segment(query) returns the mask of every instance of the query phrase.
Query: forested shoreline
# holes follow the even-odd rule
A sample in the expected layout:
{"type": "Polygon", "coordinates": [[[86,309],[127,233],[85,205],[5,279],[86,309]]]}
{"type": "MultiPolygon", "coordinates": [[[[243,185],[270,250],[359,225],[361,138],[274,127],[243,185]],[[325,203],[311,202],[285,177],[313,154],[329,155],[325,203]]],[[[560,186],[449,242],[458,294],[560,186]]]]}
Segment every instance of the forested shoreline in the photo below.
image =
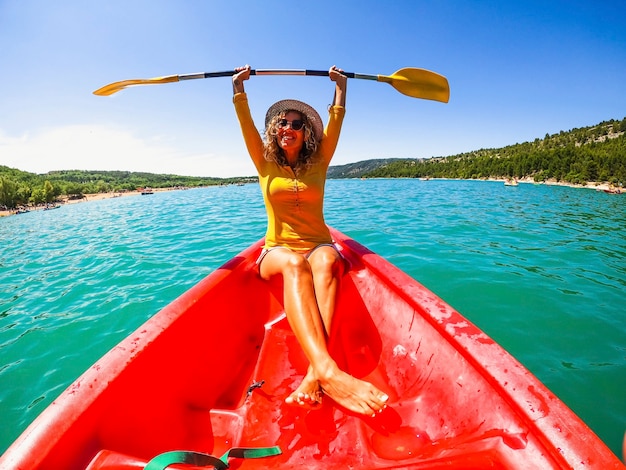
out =
{"type": "MultiPolygon", "coordinates": [[[[428,178],[479,179],[498,178],[531,179],[537,182],[550,181],[573,184],[606,183],[616,187],[624,187],[626,183],[626,118],[620,120],[605,121],[594,126],[574,129],[551,135],[547,134],[541,139],[496,149],[484,149],[446,157],[436,157],[425,159],[387,159],[373,160],[335,167],[329,170],[329,177],[388,178],[428,178]]],[[[168,189],[244,183],[257,181],[256,177],[225,178],[185,176],[122,171],[98,171],[64,170],[40,174],[31,173],[0,165],[0,209],[9,210],[24,206],[35,206],[52,203],[61,199],[80,199],[86,194],[136,191],[143,188],[168,189]]]]}
{"type": "Polygon", "coordinates": [[[593,182],[606,183],[619,187],[626,185],[626,118],[620,121],[613,120],[603,122],[597,125],[546,136],[542,139],[497,149],[483,149],[452,156],[426,159],[405,159],[397,160],[367,172],[363,177],[386,177],[474,179],[501,178],[531,179],[537,182],[552,181],[583,185],[593,182]]]}
{"type": "Polygon", "coordinates": [[[257,179],[250,177],[226,178],[202,177],[192,177],[176,175],[121,171],[96,171],[68,170],[54,171],[44,174],[37,174],[26,172],[0,165],[0,209],[10,210],[18,207],[35,206],[52,203],[62,198],[69,199],[81,199],[88,194],[111,193],[121,193],[139,191],[146,188],[159,189],[191,188],[209,186],[246,183],[257,179]]]}

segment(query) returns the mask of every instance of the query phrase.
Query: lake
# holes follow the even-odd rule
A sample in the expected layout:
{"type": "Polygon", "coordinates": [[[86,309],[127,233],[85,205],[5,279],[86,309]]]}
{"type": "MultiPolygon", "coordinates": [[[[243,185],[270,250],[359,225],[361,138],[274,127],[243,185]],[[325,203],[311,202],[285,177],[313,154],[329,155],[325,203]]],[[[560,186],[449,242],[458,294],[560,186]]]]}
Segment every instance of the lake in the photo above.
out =
{"type": "MultiPolygon", "coordinates": [[[[626,197],[585,189],[527,184],[509,188],[498,182],[401,179],[377,180],[330,180],[327,185],[326,222],[387,259],[436,293],[508,350],[570,407],[620,456],[626,421],[626,197]]],[[[0,414],[4,423],[0,430],[0,454],[49,403],[96,360],[156,312],[265,233],[265,214],[259,188],[251,184],[155,193],[149,196],[115,198],[64,206],[57,210],[32,212],[0,219],[0,414]]]]}

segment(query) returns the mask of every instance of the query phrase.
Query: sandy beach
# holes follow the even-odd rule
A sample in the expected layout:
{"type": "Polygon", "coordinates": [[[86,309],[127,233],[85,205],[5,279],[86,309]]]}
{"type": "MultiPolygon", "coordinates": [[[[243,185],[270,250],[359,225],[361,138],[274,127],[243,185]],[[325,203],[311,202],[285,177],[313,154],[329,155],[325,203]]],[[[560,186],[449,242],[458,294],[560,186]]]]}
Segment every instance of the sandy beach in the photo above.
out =
{"type": "MultiPolygon", "coordinates": [[[[612,189],[612,185],[608,183],[590,182],[585,185],[568,183],[566,182],[559,182],[555,180],[547,180],[541,183],[537,183],[531,178],[525,178],[521,179],[517,179],[517,183],[534,184],[541,184],[557,186],[562,186],[576,188],[597,190],[598,191],[608,191],[612,189]]],[[[496,181],[505,182],[505,179],[489,179],[489,181],[496,181]]]]}
{"type": "MultiPolygon", "coordinates": [[[[123,197],[138,196],[143,193],[139,190],[135,191],[115,192],[88,194],[81,199],[69,199],[65,196],[61,197],[58,201],[50,205],[66,205],[100,200],[105,199],[123,197]]],[[[5,211],[0,211],[0,217],[14,215],[16,211],[15,210],[5,211]]],[[[30,206],[26,209],[30,211],[40,210],[44,210],[45,206],[34,207],[30,206]]],[[[179,190],[180,188],[174,189],[153,189],[152,192],[161,192],[166,191],[179,190]]]]}

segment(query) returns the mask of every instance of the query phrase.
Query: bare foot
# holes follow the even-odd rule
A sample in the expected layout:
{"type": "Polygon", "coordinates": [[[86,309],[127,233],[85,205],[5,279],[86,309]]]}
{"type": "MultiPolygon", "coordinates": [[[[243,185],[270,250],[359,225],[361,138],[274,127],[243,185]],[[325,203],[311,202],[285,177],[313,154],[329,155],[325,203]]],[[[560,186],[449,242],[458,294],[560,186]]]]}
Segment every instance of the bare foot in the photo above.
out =
{"type": "Polygon", "coordinates": [[[340,405],[349,410],[356,413],[369,416],[374,416],[386,407],[386,402],[390,399],[387,395],[368,382],[357,379],[339,369],[336,364],[326,369],[319,380],[322,391],[340,405]]]}
{"type": "Polygon", "coordinates": [[[285,399],[285,403],[292,405],[299,405],[310,409],[314,409],[320,406],[322,401],[322,391],[318,381],[315,378],[311,367],[309,367],[306,375],[301,383],[296,390],[285,399]]]}

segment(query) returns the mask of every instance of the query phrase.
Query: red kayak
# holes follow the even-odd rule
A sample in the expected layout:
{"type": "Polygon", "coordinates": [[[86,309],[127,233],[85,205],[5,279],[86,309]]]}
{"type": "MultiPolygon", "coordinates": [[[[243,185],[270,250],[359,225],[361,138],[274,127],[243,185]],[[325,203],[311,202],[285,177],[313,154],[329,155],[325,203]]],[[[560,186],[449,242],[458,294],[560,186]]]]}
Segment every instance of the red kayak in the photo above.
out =
{"type": "Polygon", "coordinates": [[[388,408],[375,417],[359,417],[341,408],[326,396],[320,409],[308,410],[283,403],[286,396],[299,384],[308,365],[285,319],[279,285],[261,281],[253,267],[261,241],[242,252],[151,318],[83,374],[29,426],[0,459],[0,469],[116,469],[161,468],[178,461],[169,468],[330,469],[617,469],[625,466],[585,424],[513,357],[437,296],[371,251],[337,231],[332,232],[351,268],[344,277],[334,325],[336,338],[333,354],[340,366],[355,376],[370,381],[390,396],[388,408]]]}

